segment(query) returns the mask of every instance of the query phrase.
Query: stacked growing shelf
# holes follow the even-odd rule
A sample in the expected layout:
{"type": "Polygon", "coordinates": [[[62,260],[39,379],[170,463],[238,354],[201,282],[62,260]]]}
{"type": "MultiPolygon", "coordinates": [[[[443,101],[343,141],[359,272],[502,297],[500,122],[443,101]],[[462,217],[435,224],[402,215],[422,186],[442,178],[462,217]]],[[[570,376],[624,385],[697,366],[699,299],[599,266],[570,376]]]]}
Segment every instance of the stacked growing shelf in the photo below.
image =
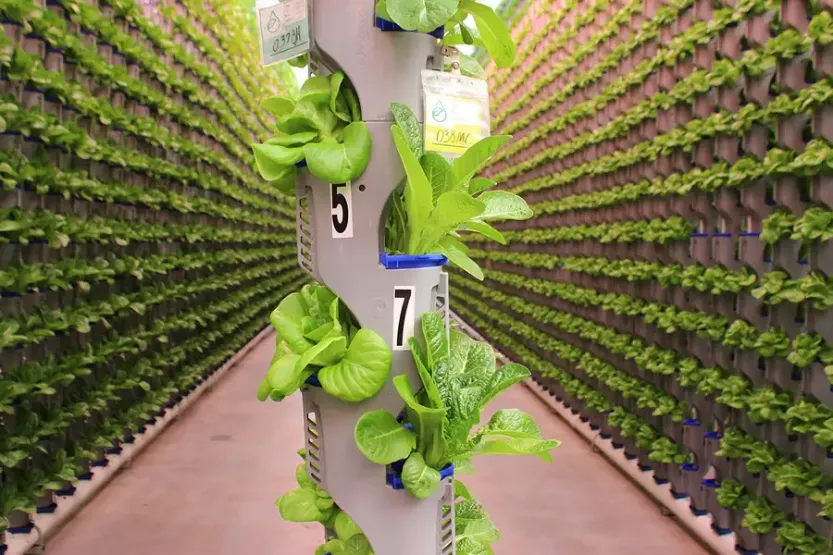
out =
{"type": "Polygon", "coordinates": [[[362,119],[366,122],[373,144],[369,164],[360,178],[346,185],[325,183],[308,172],[302,172],[297,187],[298,259],[300,266],[334,293],[348,306],[361,326],[376,331],[392,349],[391,375],[380,392],[364,402],[353,403],[338,399],[317,386],[303,390],[306,466],[310,476],[359,527],[376,554],[455,554],[454,512],[442,508],[454,506],[453,477],[445,477],[440,487],[428,499],[416,499],[402,488],[391,487],[387,467],[370,462],[358,448],[354,435],[357,422],[366,412],[382,410],[399,415],[404,404],[391,379],[405,373],[413,383],[421,383],[407,340],[416,331],[399,329],[401,321],[438,309],[445,312],[447,329],[447,276],[442,271],[444,257],[384,257],[383,232],[389,197],[405,176],[390,131],[391,124],[390,103],[395,100],[414,107],[421,104],[420,70],[427,68],[440,69],[441,54],[436,38],[428,34],[374,30],[366,32],[373,19],[373,3],[357,2],[346,8],[341,0],[314,0],[310,7],[312,47],[310,54],[311,67],[318,76],[341,71],[348,75],[361,102],[362,119]],[[409,305],[399,305],[397,292],[406,292],[409,305]]]}
{"type": "Polygon", "coordinates": [[[750,553],[829,553],[833,534],[833,391],[825,370],[833,361],[830,309],[833,290],[830,243],[833,216],[829,175],[831,106],[830,42],[833,25],[829,4],[801,0],[720,2],[701,0],[662,3],[654,0],[576,1],[532,4],[515,26],[536,31],[519,46],[527,61],[514,71],[490,71],[496,132],[514,133],[514,143],[494,160],[486,175],[526,198],[537,217],[530,222],[501,224],[510,244],[502,248],[470,240],[471,254],[488,268],[484,284],[456,273],[450,278],[456,311],[507,354],[537,370],[536,379],[664,482],[680,497],[689,496],[695,514],[711,513],[716,534],[736,532],[739,551],[750,553]]]}
{"type": "Polygon", "coordinates": [[[251,41],[235,31],[246,16],[221,2],[160,3],[169,18],[160,27],[149,20],[134,1],[12,0],[0,2],[0,180],[0,442],[0,552],[5,552],[4,537],[34,536],[32,515],[52,512],[62,497],[74,495],[77,480],[90,480],[100,467],[200,384],[262,329],[276,301],[308,281],[295,265],[292,203],[253,174],[249,142],[265,135],[272,117],[260,109],[252,91],[276,91],[287,87],[272,74],[263,71],[250,53],[251,41]],[[233,52],[238,63],[229,64],[227,52],[233,52]],[[225,37],[235,36],[235,49],[225,37]]]}

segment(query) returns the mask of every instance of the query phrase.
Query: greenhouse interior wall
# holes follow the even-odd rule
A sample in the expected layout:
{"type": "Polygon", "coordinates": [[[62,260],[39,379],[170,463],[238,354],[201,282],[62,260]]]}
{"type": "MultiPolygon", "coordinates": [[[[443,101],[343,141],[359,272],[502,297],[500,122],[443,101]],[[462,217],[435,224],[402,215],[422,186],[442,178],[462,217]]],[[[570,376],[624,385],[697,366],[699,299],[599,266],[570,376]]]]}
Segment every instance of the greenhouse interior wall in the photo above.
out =
{"type": "MultiPolygon", "coordinates": [[[[561,440],[551,462],[497,457],[478,464],[470,483],[503,533],[493,552],[578,554],[833,553],[833,180],[833,4],[828,0],[506,0],[496,8],[517,43],[516,63],[508,69],[483,61],[490,94],[492,133],[513,135],[481,174],[526,200],[535,217],[494,225],[508,239],[505,245],[464,234],[469,256],[484,268],[483,281],[449,266],[450,304],[459,328],[488,342],[507,360],[528,366],[532,378],[511,388],[488,410],[520,405],[540,423],[543,436],[561,440]]],[[[250,144],[264,142],[273,134],[274,118],[259,101],[298,87],[289,66],[262,67],[249,12],[224,0],[141,2],[129,0],[0,0],[0,490],[0,553],[159,553],[313,553],[323,537],[321,527],[283,524],[273,500],[293,485],[296,446],[304,442],[300,395],[266,406],[255,395],[275,350],[269,315],[283,298],[312,281],[298,264],[295,201],[258,175],[250,144]]]]}

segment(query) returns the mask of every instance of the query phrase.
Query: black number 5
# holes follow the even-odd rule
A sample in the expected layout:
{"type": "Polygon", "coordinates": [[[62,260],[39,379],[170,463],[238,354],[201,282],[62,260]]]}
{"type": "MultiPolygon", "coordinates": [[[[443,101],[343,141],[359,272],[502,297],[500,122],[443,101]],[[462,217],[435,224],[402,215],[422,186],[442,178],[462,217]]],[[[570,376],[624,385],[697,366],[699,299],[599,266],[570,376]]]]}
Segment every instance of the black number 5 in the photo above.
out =
{"type": "Polygon", "coordinates": [[[401,310],[399,314],[397,329],[395,346],[404,346],[405,341],[404,334],[405,322],[409,304],[412,296],[412,289],[395,289],[394,294],[395,299],[403,299],[401,310]]]}
{"type": "Polygon", "coordinates": [[[343,184],[332,184],[332,209],[334,210],[340,207],[341,209],[341,218],[340,221],[336,213],[332,213],[332,222],[334,228],[338,234],[342,234],[347,230],[349,218],[350,216],[346,197],[338,189],[347,185],[343,184]]]}

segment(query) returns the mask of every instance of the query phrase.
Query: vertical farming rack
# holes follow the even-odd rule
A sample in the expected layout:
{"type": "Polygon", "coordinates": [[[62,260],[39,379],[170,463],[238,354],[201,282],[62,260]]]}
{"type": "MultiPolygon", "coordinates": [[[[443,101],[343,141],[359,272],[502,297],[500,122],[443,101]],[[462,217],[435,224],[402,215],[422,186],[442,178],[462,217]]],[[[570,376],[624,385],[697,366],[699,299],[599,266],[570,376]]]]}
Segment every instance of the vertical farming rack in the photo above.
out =
{"type": "Polygon", "coordinates": [[[443,56],[434,35],[403,31],[376,16],[373,0],[310,0],[311,38],[310,71],[323,76],[342,70],[355,89],[372,138],[372,152],[367,169],[359,179],[347,184],[322,183],[309,173],[303,173],[296,190],[299,265],[335,293],[353,313],[363,328],[370,328],[382,336],[393,351],[392,371],[384,388],[373,398],[361,403],[342,402],[316,387],[305,389],[303,398],[308,475],[331,495],[336,504],[349,515],[363,531],[376,555],[450,555],[455,552],[454,512],[443,508],[453,507],[453,477],[448,476],[430,498],[419,500],[387,483],[386,467],[370,462],[358,449],[353,435],[357,420],[367,411],[383,409],[393,414],[400,414],[404,403],[391,382],[394,377],[406,373],[414,384],[420,382],[407,340],[419,331],[417,316],[435,310],[447,314],[448,292],[447,275],[441,270],[446,261],[442,256],[388,256],[384,251],[384,233],[388,202],[396,186],[405,176],[391,136],[390,102],[406,103],[418,114],[422,112],[421,72],[425,69],[442,69],[443,56]]]}

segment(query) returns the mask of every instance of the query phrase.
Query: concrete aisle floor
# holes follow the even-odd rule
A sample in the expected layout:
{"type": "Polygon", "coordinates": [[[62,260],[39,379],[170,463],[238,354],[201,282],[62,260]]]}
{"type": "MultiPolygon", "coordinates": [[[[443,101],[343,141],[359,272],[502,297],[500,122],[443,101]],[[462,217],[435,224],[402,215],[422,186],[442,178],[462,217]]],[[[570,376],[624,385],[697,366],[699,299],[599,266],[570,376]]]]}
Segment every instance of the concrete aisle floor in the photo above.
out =
{"type": "MultiPolygon", "coordinates": [[[[302,444],[300,397],[291,398],[279,404],[259,404],[255,398],[256,387],[271,358],[274,344],[269,337],[250,353],[220,384],[180,419],[52,540],[46,550],[52,555],[312,555],[322,536],[319,524],[283,523],[273,502],[280,494],[294,487],[294,468],[300,460],[295,453],[302,444]]],[[[476,493],[503,534],[495,549],[496,555],[669,555],[702,555],[707,553],[649,500],[529,392],[517,385],[494,402],[491,411],[512,406],[529,411],[541,425],[544,436],[563,440],[553,464],[520,457],[480,458],[476,476],[466,478],[467,485],[476,493]]]]}

